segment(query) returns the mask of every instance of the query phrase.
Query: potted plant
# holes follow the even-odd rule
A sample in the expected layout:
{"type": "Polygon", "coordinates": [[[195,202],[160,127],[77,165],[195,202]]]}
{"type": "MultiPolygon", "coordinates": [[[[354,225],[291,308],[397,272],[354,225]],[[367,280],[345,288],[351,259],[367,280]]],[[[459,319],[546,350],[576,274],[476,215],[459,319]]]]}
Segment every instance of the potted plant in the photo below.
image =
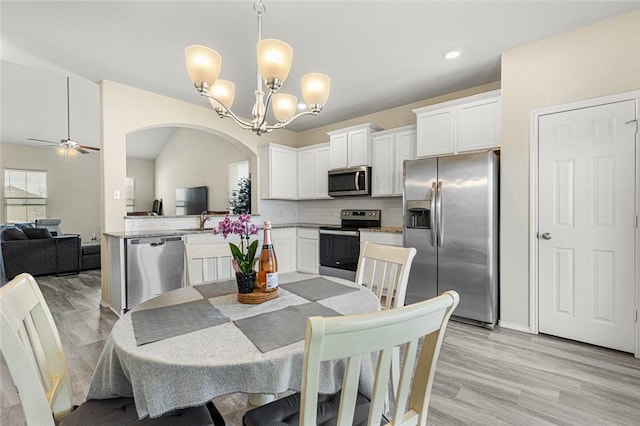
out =
{"type": "Polygon", "coordinates": [[[226,239],[228,235],[235,234],[240,236],[240,246],[230,242],[229,244],[233,259],[232,263],[235,270],[239,293],[252,293],[255,284],[256,272],[253,268],[257,260],[256,255],[258,244],[258,240],[250,241],[250,236],[258,234],[259,228],[255,225],[251,223],[251,216],[248,214],[240,214],[236,220],[231,220],[228,214],[213,230],[214,235],[221,235],[226,239]]]}

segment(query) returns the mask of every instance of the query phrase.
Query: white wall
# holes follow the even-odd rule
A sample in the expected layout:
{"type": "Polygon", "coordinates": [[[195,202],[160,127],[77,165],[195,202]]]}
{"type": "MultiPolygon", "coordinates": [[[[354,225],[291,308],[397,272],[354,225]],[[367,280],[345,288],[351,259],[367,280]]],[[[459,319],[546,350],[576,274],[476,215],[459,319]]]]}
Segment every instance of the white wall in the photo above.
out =
{"type": "Polygon", "coordinates": [[[529,219],[530,205],[529,201],[531,112],[536,109],[640,89],[640,10],[517,48],[504,53],[502,59],[502,97],[503,101],[501,167],[501,250],[500,268],[501,280],[500,309],[501,323],[526,330],[529,326],[529,292],[532,284],[529,280],[529,264],[530,250],[529,219]]]}
{"type": "Polygon", "coordinates": [[[228,164],[234,162],[250,159],[254,154],[246,147],[233,144],[222,138],[210,133],[186,128],[179,128],[155,160],[155,177],[156,197],[163,199],[164,214],[170,216],[175,215],[175,196],[177,188],[200,186],[208,186],[208,210],[222,211],[227,209],[229,204],[228,187],[228,164]]]}
{"type": "MultiPolygon", "coordinates": [[[[82,235],[83,240],[88,241],[94,236],[100,236],[100,200],[99,196],[100,180],[100,153],[81,154],[71,157],[67,163],[64,156],[55,149],[33,147],[2,143],[0,147],[0,163],[2,170],[9,168],[47,171],[48,211],[47,218],[62,218],[61,229],[66,233],[74,233],[82,235]]],[[[2,224],[5,220],[4,207],[4,194],[2,194],[1,206],[2,214],[2,224]]]]}

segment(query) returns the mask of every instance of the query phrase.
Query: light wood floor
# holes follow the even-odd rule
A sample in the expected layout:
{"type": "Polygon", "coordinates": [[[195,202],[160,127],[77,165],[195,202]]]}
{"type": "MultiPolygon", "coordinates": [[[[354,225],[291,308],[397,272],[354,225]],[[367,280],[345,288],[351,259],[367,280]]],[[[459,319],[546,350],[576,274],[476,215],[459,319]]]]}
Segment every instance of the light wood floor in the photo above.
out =
{"type": "MultiPolygon", "coordinates": [[[[533,335],[498,329],[492,331],[469,325],[451,322],[447,331],[436,374],[429,414],[429,425],[640,425],[640,360],[628,354],[542,335],[533,335]]],[[[104,343],[117,317],[110,311],[99,308],[100,270],[64,277],[43,277],[37,278],[57,324],[69,362],[75,402],[80,403],[85,397],[91,375],[104,343]]],[[[25,425],[19,400],[3,359],[0,363],[0,425],[25,425]]],[[[246,399],[243,394],[233,394],[214,400],[229,426],[240,425],[246,399]]]]}

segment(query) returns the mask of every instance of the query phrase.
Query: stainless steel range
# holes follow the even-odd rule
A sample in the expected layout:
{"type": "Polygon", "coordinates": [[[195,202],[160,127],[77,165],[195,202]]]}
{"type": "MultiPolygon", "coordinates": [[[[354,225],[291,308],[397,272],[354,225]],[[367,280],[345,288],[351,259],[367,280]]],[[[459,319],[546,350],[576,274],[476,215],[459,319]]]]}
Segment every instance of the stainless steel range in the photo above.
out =
{"type": "Polygon", "coordinates": [[[319,231],[320,247],[320,274],[338,277],[354,281],[359,258],[360,244],[360,228],[381,227],[381,210],[341,210],[341,227],[321,227],[319,231]]]}

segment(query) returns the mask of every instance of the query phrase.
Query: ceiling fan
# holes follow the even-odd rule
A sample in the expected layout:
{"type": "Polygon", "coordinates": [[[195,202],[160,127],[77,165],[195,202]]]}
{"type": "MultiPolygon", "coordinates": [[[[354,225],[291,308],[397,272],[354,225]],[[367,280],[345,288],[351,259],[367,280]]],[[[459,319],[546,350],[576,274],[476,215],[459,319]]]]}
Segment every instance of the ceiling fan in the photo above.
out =
{"type": "Polygon", "coordinates": [[[73,150],[83,154],[87,154],[91,151],[88,150],[99,151],[101,149],[93,147],[79,144],[70,138],[70,113],[69,90],[69,76],[66,80],[67,86],[66,85],[67,103],[67,139],[62,139],[58,142],[40,139],[32,138],[27,138],[28,140],[53,144],[57,145],[57,147],[62,149],[66,152],[73,150]]]}

